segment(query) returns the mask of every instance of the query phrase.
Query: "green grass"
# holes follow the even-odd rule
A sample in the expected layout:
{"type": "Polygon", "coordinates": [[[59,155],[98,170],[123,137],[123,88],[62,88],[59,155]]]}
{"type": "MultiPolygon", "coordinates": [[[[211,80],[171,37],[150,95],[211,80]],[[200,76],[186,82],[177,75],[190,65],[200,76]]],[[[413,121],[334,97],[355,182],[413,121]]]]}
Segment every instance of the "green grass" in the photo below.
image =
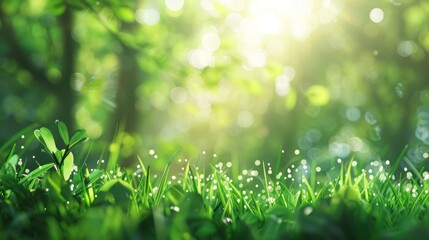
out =
{"type": "Polygon", "coordinates": [[[323,168],[297,156],[298,161],[289,161],[280,154],[274,167],[269,163],[257,160],[251,168],[242,169],[236,164],[214,160],[208,169],[200,168],[187,159],[180,159],[174,153],[162,173],[154,173],[144,159],[138,158],[139,164],[132,168],[125,168],[108,162],[120,162],[118,151],[112,154],[108,161],[97,160],[97,167],[91,168],[87,164],[88,153],[81,146],[90,146],[83,131],[77,131],[69,137],[68,129],[60,122],[56,122],[62,142],[58,142],[47,128],[37,129],[34,134],[47,154],[45,163],[33,169],[27,167],[38,160],[31,157],[26,159],[26,151],[14,144],[29,131],[20,132],[0,148],[4,157],[0,163],[0,239],[211,239],[405,239],[429,239],[428,191],[429,173],[416,167],[405,157],[406,147],[396,161],[389,162],[380,160],[364,163],[357,159],[338,159],[323,168]]]}

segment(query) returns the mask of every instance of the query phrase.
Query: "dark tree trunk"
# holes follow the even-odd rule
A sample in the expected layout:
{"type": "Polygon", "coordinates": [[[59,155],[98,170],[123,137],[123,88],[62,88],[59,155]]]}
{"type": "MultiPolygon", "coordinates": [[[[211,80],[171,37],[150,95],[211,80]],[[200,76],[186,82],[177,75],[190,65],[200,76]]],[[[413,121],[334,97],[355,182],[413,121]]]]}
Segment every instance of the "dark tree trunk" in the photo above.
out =
{"type": "Polygon", "coordinates": [[[74,111],[73,109],[76,99],[75,93],[71,87],[71,77],[75,69],[76,54],[77,48],[76,42],[72,39],[72,30],[74,22],[72,9],[66,5],[64,13],[59,18],[59,23],[58,27],[60,28],[62,40],[62,56],[57,57],[61,62],[61,77],[59,83],[54,83],[50,81],[47,72],[47,68],[43,66],[38,66],[27,56],[30,56],[34,50],[24,48],[22,43],[18,37],[10,19],[11,17],[6,15],[2,8],[0,6],[0,31],[7,43],[9,48],[13,50],[13,51],[8,52],[9,57],[15,60],[21,68],[25,69],[33,76],[34,86],[39,88],[49,94],[53,94],[57,99],[57,110],[54,118],[59,119],[67,123],[70,127],[74,127],[74,111]]]}
{"type": "Polygon", "coordinates": [[[125,132],[132,133],[137,131],[139,119],[138,113],[136,107],[136,91],[139,84],[139,80],[142,74],[136,57],[132,51],[128,49],[124,49],[119,57],[120,61],[120,66],[118,80],[116,100],[116,109],[114,119],[114,124],[124,124],[124,128],[125,132]]]}
{"type": "Polygon", "coordinates": [[[77,99],[76,94],[71,85],[71,77],[75,70],[76,61],[77,53],[76,55],[77,45],[75,41],[72,37],[72,30],[74,22],[73,13],[70,7],[66,6],[66,10],[60,17],[60,21],[62,37],[62,57],[61,61],[62,77],[60,82],[56,93],[58,106],[58,113],[57,117],[71,127],[74,128],[75,121],[74,114],[74,105],[77,99]]]}
{"type": "MultiPolygon", "coordinates": [[[[140,117],[136,108],[137,96],[137,89],[140,84],[143,74],[138,61],[138,55],[139,51],[121,41],[122,51],[118,54],[119,62],[119,67],[115,102],[116,106],[115,110],[111,119],[111,123],[105,135],[110,139],[113,139],[119,126],[121,126],[121,130],[128,134],[135,134],[138,130],[140,122],[140,117]]],[[[134,34],[139,24],[135,23],[122,23],[121,31],[127,34],[134,34]]],[[[134,148],[133,152],[128,152],[127,156],[122,156],[120,160],[124,164],[129,164],[136,160],[136,152],[134,148]]]]}

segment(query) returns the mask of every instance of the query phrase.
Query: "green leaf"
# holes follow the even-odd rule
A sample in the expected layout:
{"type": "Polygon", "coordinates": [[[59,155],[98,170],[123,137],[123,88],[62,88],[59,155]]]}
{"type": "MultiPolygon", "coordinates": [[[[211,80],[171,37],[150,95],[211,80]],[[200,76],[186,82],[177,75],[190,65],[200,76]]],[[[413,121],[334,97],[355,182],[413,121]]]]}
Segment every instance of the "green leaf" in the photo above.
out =
{"type": "Polygon", "coordinates": [[[12,148],[9,152],[7,157],[6,158],[5,163],[1,168],[2,172],[0,173],[4,173],[4,169],[8,175],[9,174],[13,176],[15,176],[16,170],[16,166],[18,162],[19,158],[14,152],[16,147],[16,144],[14,144],[12,148]]]}
{"type": "Polygon", "coordinates": [[[51,172],[45,179],[46,183],[45,181],[46,186],[45,187],[49,188],[49,194],[51,202],[53,200],[59,202],[64,202],[66,201],[62,193],[62,187],[65,183],[63,179],[61,179],[61,176],[56,172],[51,172]]]}
{"type": "Polygon", "coordinates": [[[123,180],[119,179],[115,179],[107,182],[101,187],[99,193],[98,191],[98,196],[95,201],[95,203],[105,203],[116,204],[125,208],[131,203],[130,198],[133,191],[133,187],[127,182],[123,180]]]}
{"type": "Polygon", "coordinates": [[[57,123],[58,131],[60,135],[60,136],[65,144],[68,145],[70,141],[69,136],[68,130],[67,127],[64,122],[57,120],[56,123],[57,123]]]}
{"type": "MultiPolygon", "coordinates": [[[[40,128],[40,136],[45,144],[50,153],[55,153],[57,149],[53,136],[50,130],[44,127],[40,128]]],[[[36,136],[37,138],[37,135],[36,136]]]]}
{"type": "Polygon", "coordinates": [[[88,180],[88,184],[87,184],[90,188],[91,186],[91,185],[103,176],[104,172],[100,170],[95,170],[89,175],[88,180]]]}
{"type": "Polygon", "coordinates": [[[8,158],[4,166],[7,174],[12,175],[10,176],[15,176],[16,172],[16,166],[19,160],[19,159],[18,155],[15,154],[8,158]]]}
{"type": "Polygon", "coordinates": [[[62,156],[64,151],[60,150],[57,150],[54,155],[56,159],[56,163],[59,165],[63,164],[60,162],[62,160],[62,156]]]}
{"type": "Polygon", "coordinates": [[[34,132],[34,134],[37,140],[46,148],[48,148],[42,137],[39,129],[36,129],[34,132]]]}
{"type": "Polygon", "coordinates": [[[70,148],[71,148],[83,141],[87,140],[87,138],[86,131],[82,129],[81,130],[77,130],[72,136],[70,140],[70,148]]]}
{"type": "Polygon", "coordinates": [[[70,152],[64,160],[61,167],[61,172],[63,176],[66,181],[69,179],[71,174],[73,170],[74,164],[74,157],[72,153],[70,152]]]}
{"type": "Polygon", "coordinates": [[[31,181],[42,175],[43,175],[56,164],[54,163],[50,163],[40,166],[31,172],[24,178],[19,182],[22,183],[26,181],[31,181]]]}

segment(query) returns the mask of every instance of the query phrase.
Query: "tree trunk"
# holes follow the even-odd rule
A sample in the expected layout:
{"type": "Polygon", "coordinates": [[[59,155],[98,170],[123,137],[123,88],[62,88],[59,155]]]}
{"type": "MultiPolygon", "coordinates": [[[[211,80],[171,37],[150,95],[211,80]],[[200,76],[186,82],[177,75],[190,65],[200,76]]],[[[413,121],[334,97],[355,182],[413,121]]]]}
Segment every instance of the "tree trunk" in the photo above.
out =
{"type": "Polygon", "coordinates": [[[61,63],[62,77],[58,87],[58,91],[56,92],[58,107],[58,113],[57,117],[68,125],[72,128],[74,128],[75,121],[74,114],[74,105],[77,99],[76,94],[71,85],[71,77],[75,70],[76,60],[77,55],[76,52],[77,47],[76,43],[72,37],[72,30],[74,22],[72,9],[67,6],[64,12],[60,17],[59,21],[60,21],[62,37],[62,58],[61,63]]]}

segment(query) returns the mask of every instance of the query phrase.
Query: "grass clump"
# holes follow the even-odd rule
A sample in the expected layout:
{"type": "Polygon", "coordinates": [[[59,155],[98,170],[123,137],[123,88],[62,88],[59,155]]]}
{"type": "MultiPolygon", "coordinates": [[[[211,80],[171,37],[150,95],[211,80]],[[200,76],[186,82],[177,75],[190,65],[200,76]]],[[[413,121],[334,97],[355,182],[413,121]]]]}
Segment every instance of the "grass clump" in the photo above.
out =
{"type": "Polygon", "coordinates": [[[161,174],[154,174],[141,158],[136,168],[126,168],[99,160],[94,168],[89,167],[86,160],[85,154],[79,154],[79,146],[87,139],[84,131],[79,130],[70,136],[67,127],[61,122],[57,122],[58,132],[62,142],[58,143],[49,129],[40,127],[34,134],[41,144],[49,161],[31,170],[27,166],[34,158],[24,159],[25,151],[18,151],[14,141],[7,142],[1,148],[4,159],[0,164],[0,235],[7,239],[65,239],[90,238],[121,239],[356,239],[402,239],[406,237],[425,239],[429,237],[428,186],[429,173],[418,169],[405,156],[406,148],[394,163],[378,160],[364,166],[354,159],[344,160],[339,159],[323,169],[319,166],[312,166],[304,159],[274,171],[271,164],[256,160],[254,166],[243,170],[229,162],[216,162],[207,169],[201,169],[184,159],[178,159],[174,154],[161,174]],[[407,167],[399,168],[402,159],[407,167]]]}

